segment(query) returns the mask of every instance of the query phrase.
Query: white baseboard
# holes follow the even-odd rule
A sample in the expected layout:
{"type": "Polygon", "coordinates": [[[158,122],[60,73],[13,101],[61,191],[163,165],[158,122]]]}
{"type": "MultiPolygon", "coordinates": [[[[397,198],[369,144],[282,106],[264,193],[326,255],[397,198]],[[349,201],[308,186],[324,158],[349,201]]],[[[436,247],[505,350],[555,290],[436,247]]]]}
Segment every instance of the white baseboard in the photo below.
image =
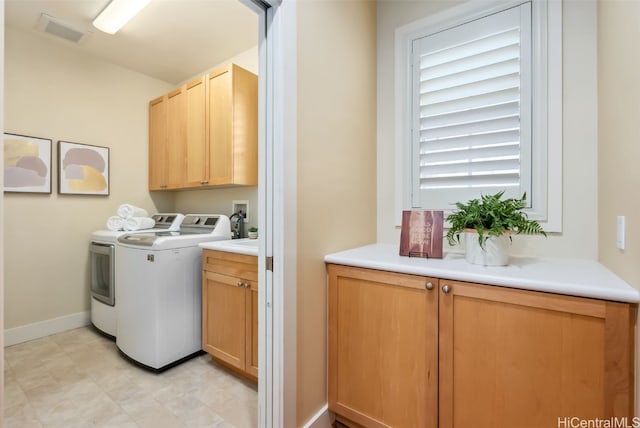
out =
{"type": "Polygon", "coordinates": [[[325,404],[321,409],[304,424],[303,428],[327,428],[331,427],[332,419],[331,421],[331,416],[328,410],[328,404],[325,404]]]}
{"type": "Polygon", "coordinates": [[[90,312],[86,311],[38,322],[4,330],[4,347],[25,342],[47,336],[53,334],[85,326],[90,324],[90,312]]]}

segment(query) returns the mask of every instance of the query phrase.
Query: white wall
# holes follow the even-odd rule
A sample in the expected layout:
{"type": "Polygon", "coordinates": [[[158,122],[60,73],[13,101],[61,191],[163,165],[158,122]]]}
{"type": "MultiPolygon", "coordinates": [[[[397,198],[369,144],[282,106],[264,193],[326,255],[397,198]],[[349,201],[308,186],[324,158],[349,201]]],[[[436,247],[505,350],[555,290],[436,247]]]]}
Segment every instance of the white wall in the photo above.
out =
{"type": "Polygon", "coordinates": [[[376,2],[368,0],[348,1],[339,0],[329,1],[306,0],[297,2],[297,36],[296,40],[297,86],[297,167],[296,188],[297,256],[284,263],[296,263],[297,277],[296,297],[297,301],[296,331],[297,361],[297,426],[302,426],[325,405],[327,398],[327,307],[325,255],[334,252],[375,242],[375,191],[376,39],[376,2]]]}
{"type": "Polygon", "coordinates": [[[5,50],[5,128],[8,132],[53,139],[53,191],[52,195],[20,194],[5,194],[4,220],[5,327],[9,328],[84,312],[89,309],[88,277],[88,245],[91,231],[104,228],[107,217],[115,212],[119,204],[127,202],[141,206],[152,212],[173,209],[172,194],[150,196],[147,187],[148,165],[148,101],[169,88],[168,84],[85,55],[73,46],[34,35],[18,32],[7,28],[5,50]],[[110,196],[65,196],[57,194],[56,140],[110,147],[110,196]]]}
{"type": "MultiPolygon", "coordinates": [[[[640,70],[640,61],[637,55],[629,54],[637,49],[637,43],[640,38],[640,29],[637,24],[640,19],[640,2],[598,2],[598,11],[599,143],[599,225],[599,261],[635,288],[640,289],[640,203],[637,197],[640,180],[640,170],[637,165],[640,154],[640,123],[637,117],[640,88],[638,77],[640,70]],[[621,250],[616,247],[616,216],[626,216],[625,248],[621,250]]],[[[636,392],[640,383],[640,353],[636,352],[636,392]]],[[[636,328],[636,350],[640,341],[640,329],[636,328]]],[[[636,415],[640,407],[640,395],[636,393],[636,415]]],[[[639,313],[636,327],[640,322],[639,313]]]]}
{"type": "MultiPolygon", "coordinates": [[[[512,254],[534,256],[572,257],[596,259],[598,254],[597,140],[597,35],[596,2],[592,0],[577,1],[565,0],[563,5],[563,233],[553,234],[546,239],[539,237],[518,236],[514,241],[512,254]]],[[[395,188],[394,95],[394,32],[396,28],[430,15],[457,4],[453,2],[428,1],[424,2],[381,0],[378,4],[378,170],[378,242],[399,243],[399,231],[395,222],[397,208],[394,206],[395,188]]]]}
{"type": "MultiPolygon", "coordinates": [[[[4,1],[0,5],[0,94],[4,94],[4,1]]],[[[0,306],[0,332],[4,331],[4,275],[0,274],[0,306]]],[[[0,335],[0,385],[4,386],[4,340],[4,335],[0,335]]],[[[4,272],[4,239],[3,224],[0,224],[0,273],[4,272]]],[[[3,411],[5,407],[4,402],[4,387],[0,388],[0,418],[4,419],[3,411]]],[[[4,103],[0,103],[0,129],[4,129],[4,103]]],[[[4,212],[4,194],[0,195],[0,213],[4,212]]],[[[0,165],[4,165],[4,152],[0,149],[0,165]]],[[[0,188],[4,188],[4,183],[3,174],[0,174],[0,188]]]]}
{"type": "MultiPolygon", "coordinates": [[[[80,48],[47,37],[6,29],[5,118],[5,132],[53,139],[52,195],[6,193],[3,223],[7,232],[5,236],[5,327],[18,335],[16,328],[61,317],[77,320],[89,309],[88,276],[88,245],[91,231],[104,228],[107,217],[114,214],[119,204],[127,202],[146,208],[149,212],[230,213],[232,199],[248,199],[252,211],[249,225],[257,224],[257,191],[255,187],[200,191],[148,192],[148,101],[171,90],[174,85],[125,69],[84,54],[80,48]],[[110,197],[57,195],[56,144],[59,140],[110,147],[110,197]]],[[[229,60],[256,73],[258,67],[257,46],[229,60]]]]}
{"type": "Polygon", "coordinates": [[[599,253],[600,261],[636,288],[640,288],[640,203],[638,197],[638,185],[640,181],[640,170],[637,163],[640,158],[640,122],[638,118],[638,100],[640,96],[640,84],[638,78],[640,71],[640,60],[637,54],[628,54],[637,50],[637,44],[640,39],[640,2],[599,2],[599,70],[599,192],[600,238],[599,253]],[[620,215],[626,217],[626,235],[625,250],[616,248],[616,218],[620,215]]]}

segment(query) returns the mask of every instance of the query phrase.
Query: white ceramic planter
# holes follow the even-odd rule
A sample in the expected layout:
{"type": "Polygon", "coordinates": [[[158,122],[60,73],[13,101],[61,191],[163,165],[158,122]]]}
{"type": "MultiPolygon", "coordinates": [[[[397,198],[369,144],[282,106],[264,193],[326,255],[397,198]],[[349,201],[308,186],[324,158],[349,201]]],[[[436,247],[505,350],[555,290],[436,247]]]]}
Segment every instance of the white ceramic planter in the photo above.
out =
{"type": "Polygon", "coordinates": [[[248,238],[251,239],[257,239],[258,237],[258,232],[248,232],[248,238]]]}
{"type": "Polygon", "coordinates": [[[508,234],[504,234],[498,237],[489,237],[485,243],[484,249],[479,246],[478,239],[478,234],[475,231],[471,232],[465,232],[466,260],[468,263],[487,266],[505,266],[508,264],[509,256],[510,239],[508,234]]]}

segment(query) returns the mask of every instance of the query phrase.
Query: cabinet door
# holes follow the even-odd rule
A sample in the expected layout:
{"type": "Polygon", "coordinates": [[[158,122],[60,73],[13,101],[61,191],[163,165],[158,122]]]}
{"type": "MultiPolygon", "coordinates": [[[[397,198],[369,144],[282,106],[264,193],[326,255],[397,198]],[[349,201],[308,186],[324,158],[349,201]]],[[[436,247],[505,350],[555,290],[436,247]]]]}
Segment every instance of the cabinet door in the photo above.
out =
{"type": "Polygon", "coordinates": [[[185,160],[186,152],[186,93],[185,86],[169,93],[167,97],[167,128],[166,149],[165,170],[166,188],[171,189],[175,189],[183,187],[185,182],[185,170],[186,164],[185,160]]]}
{"type": "Polygon", "coordinates": [[[166,145],[166,106],[165,97],[159,97],[149,102],[149,190],[161,190],[165,188],[164,167],[166,155],[165,151],[166,145]]]}
{"type": "Polygon", "coordinates": [[[246,279],[257,283],[258,276],[257,271],[257,256],[238,254],[228,252],[205,249],[203,252],[203,269],[209,271],[229,276],[246,279]]]}
{"type": "Polygon", "coordinates": [[[201,77],[190,82],[186,85],[186,107],[187,111],[186,146],[186,187],[199,187],[207,184],[206,162],[207,158],[206,129],[206,81],[205,77],[201,77]]]}
{"type": "Polygon", "coordinates": [[[254,281],[245,281],[249,286],[246,290],[246,308],[247,312],[246,323],[246,372],[252,376],[258,377],[258,298],[258,284],[254,281]]]}
{"type": "Polygon", "coordinates": [[[329,409],[363,427],[437,427],[437,377],[438,303],[437,280],[421,277],[333,265],[329,265],[329,409]],[[429,291],[429,282],[434,288],[429,291]]]}
{"type": "Polygon", "coordinates": [[[633,411],[633,338],[634,308],[626,304],[497,287],[441,280],[440,303],[440,428],[458,427],[492,428],[512,426],[536,428],[558,426],[560,418],[604,419],[614,416],[631,416],[633,411]]]}
{"type": "Polygon", "coordinates": [[[226,68],[209,73],[208,78],[209,91],[208,95],[209,143],[208,166],[208,182],[213,185],[228,184],[233,183],[233,169],[232,124],[233,116],[232,87],[232,75],[230,66],[226,68]]]}
{"type": "Polygon", "coordinates": [[[246,332],[245,307],[245,296],[246,292],[241,280],[230,276],[204,271],[203,284],[203,349],[213,356],[241,370],[245,370],[245,336],[246,332]]]}
{"type": "Polygon", "coordinates": [[[257,185],[257,176],[258,166],[257,162],[258,154],[257,144],[258,140],[258,80],[256,75],[235,65],[232,66],[233,74],[233,174],[234,184],[247,185],[257,185]]]}

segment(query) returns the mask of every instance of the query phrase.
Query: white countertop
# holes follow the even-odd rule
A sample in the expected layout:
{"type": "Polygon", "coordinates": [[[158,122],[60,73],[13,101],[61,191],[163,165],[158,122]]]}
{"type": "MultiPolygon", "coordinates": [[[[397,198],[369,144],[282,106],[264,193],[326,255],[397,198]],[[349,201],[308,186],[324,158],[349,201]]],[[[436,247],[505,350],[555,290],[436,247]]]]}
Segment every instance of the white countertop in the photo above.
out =
{"type": "Polygon", "coordinates": [[[259,248],[259,239],[251,239],[245,238],[241,239],[218,241],[211,241],[198,244],[201,248],[234,253],[257,256],[259,248]]]}
{"type": "Polygon", "coordinates": [[[402,257],[398,255],[399,247],[394,244],[374,244],[324,256],[325,262],[330,263],[446,279],[480,283],[523,289],[599,299],[636,303],[640,302],[640,293],[596,261],[573,259],[556,259],[511,257],[508,266],[500,267],[488,267],[470,264],[466,262],[463,254],[447,253],[443,259],[429,259],[402,257]]]}

